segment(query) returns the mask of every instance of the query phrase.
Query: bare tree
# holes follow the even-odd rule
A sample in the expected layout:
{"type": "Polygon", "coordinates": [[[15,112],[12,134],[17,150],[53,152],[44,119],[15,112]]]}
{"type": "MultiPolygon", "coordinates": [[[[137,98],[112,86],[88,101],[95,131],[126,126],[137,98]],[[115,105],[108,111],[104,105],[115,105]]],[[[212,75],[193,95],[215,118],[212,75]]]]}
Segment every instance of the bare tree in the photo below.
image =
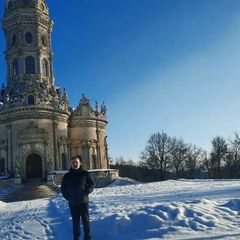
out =
{"type": "Polygon", "coordinates": [[[182,139],[178,139],[180,140],[175,140],[175,144],[173,146],[172,153],[171,151],[172,156],[172,160],[171,164],[173,168],[174,172],[175,170],[175,175],[177,179],[180,177],[180,172],[183,172],[184,170],[184,163],[187,158],[187,154],[189,150],[189,148],[187,144],[186,145],[182,139]]]}
{"type": "Polygon", "coordinates": [[[228,151],[228,145],[225,139],[219,136],[216,136],[212,141],[212,150],[210,154],[211,156],[211,170],[215,172],[215,170],[217,174],[215,175],[216,177],[222,179],[221,168],[222,167],[226,158],[228,151]]]}
{"type": "Polygon", "coordinates": [[[185,170],[187,174],[188,177],[194,179],[192,178],[196,178],[199,174],[204,161],[206,158],[207,153],[203,149],[198,147],[195,145],[190,145],[187,154],[187,158],[185,161],[185,170]]]}
{"type": "Polygon", "coordinates": [[[144,162],[148,168],[153,170],[154,174],[156,174],[156,180],[164,180],[165,178],[164,173],[166,172],[167,168],[167,167],[172,156],[173,147],[174,147],[176,139],[174,138],[169,137],[166,133],[162,132],[163,133],[156,133],[151,136],[150,137],[145,148],[145,151],[142,152],[140,157],[143,163],[144,162]]]}
{"type": "Polygon", "coordinates": [[[229,147],[229,151],[228,155],[226,159],[226,165],[228,172],[228,177],[231,178],[239,178],[240,176],[240,138],[238,133],[236,132],[234,132],[234,139],[232,140],[230,140],[229,147]]]}

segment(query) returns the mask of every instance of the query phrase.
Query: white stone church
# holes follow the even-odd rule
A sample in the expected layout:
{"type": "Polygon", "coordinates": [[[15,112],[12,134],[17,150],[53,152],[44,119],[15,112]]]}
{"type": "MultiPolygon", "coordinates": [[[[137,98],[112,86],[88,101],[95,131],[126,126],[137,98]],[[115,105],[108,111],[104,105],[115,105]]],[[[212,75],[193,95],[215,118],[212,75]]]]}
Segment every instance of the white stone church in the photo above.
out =
{"type": "Polygon", "coordinates": [[[7,67],[6,83],[0,86],[0,175],[20,176],[22,181],[34,179],[46,179],[48,171],[69,169],[70,165],[69,160],[73,155],[81,155],[85,169],[109,169],[106,129],[107,122],[106,115],[106,107],[102,103],[100,107],[96,101],[93,110],[89,101],[84,95],[80,96],[79,104],[76,109],[70,108],[66,90],[61,88],[59,84],[54,85],[53,60],[53,53],[51,47],[51,37],[53,22],[50,18],[47,3],[43,0],[6,0],[4,17],[2,19],[2,26],[5,34],[6,44],[5,56],[7,67]]]}

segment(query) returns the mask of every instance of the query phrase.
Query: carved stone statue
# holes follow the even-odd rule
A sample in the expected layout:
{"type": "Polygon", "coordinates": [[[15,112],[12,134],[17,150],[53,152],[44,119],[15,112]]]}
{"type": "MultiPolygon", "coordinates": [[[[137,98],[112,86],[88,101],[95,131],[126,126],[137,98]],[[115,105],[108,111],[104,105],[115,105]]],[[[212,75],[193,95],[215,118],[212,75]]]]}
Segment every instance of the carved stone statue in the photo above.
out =
{"type": "Polygon", "coordinates": [[[101,105],[101,114],[105,115],[103,114],[105,114],[107,110],[106,107],[105,103],[104,101],[101,105]]]}
{"type": "Polygon", "coordinates": [[[48,161],[48,164],[47,168],[48,172],[52,172],[53,170],[53,163],[51,159],[48,161]]]}
{"type": "Polygon", "coordinates": [[[14,177],[17,178],[21,177],[21,168],[18,162],[16,160],[15,164],[14,173],[14,177]]]}

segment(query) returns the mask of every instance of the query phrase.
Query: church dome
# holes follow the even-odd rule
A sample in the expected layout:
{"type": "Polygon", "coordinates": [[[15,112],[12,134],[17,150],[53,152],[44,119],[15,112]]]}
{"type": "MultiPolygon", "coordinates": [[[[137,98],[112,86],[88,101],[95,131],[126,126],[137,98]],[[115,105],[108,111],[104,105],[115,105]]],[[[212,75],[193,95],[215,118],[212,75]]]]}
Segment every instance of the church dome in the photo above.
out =
{"type": "Polygon", "coordinates": [[[5,12],[10,12],[16,10],[14,9],[25,8],[35,8],[47,14],[48,14],[48,8],[46,2],[43,0],[6,0],[5,5],[5,12]]]}

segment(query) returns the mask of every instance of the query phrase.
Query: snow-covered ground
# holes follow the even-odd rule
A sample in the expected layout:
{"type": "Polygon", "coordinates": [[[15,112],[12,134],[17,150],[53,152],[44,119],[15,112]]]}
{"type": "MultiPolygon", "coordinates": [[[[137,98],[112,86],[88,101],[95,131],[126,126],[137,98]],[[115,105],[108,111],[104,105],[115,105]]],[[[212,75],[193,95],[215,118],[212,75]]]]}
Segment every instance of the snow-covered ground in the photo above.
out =
{"type": "MultiPolygon", "coordinates": [[[[180,240],[186,239],[203,240],[216,239],[232,240],[240,239],[240,180],[181,180],[175,181],[171,180],[162,182],[150,183],[146,184],[138,183],[124,179],[120,179],[113,184],[105,188],[95,189],[91,196],[90,209],[93,240],[122,240],[163,239],[180,240]]],[[[0,202],[0,240],[16,239],[19,240],[26,239],[33,240],[37,239],[72,240],[72,229],[67,202],[60,195],[54,197],[23,202],[7,203],[0,202]]]]}

